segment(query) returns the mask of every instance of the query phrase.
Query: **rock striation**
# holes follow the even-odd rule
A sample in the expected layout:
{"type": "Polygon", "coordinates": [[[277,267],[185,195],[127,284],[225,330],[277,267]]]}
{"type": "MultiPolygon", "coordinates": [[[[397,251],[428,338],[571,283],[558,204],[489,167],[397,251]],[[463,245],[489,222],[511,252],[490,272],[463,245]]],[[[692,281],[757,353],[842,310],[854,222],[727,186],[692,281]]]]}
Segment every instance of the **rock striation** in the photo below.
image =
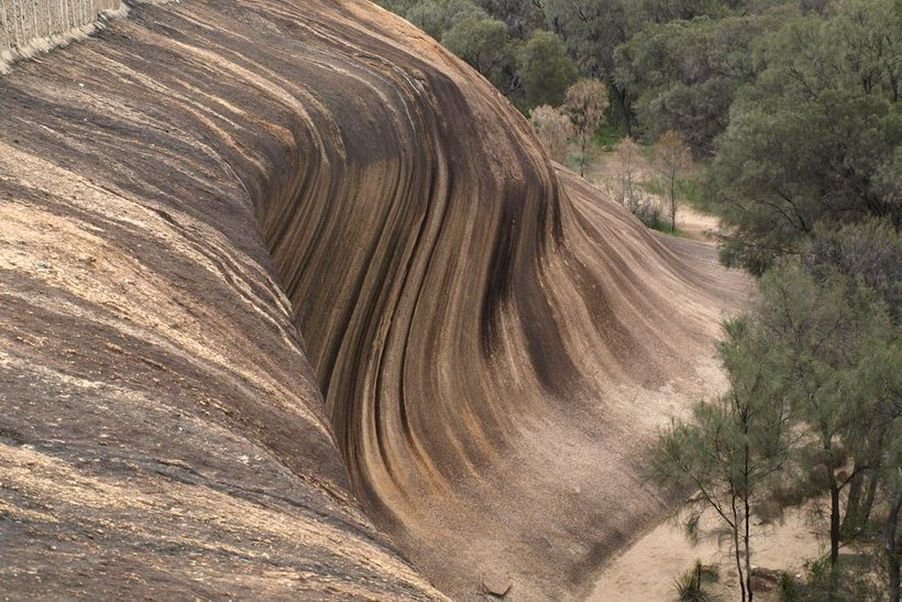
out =
{"type": "Polygon", "coordinates": [[[668,502],[640,481],[639,453],[661,423],[722,383],[712,350],[720,319],[747,295],[746,280],[719,267],[710,247],[655,235],[577,176],[549,162],[522,117],[485,81],[411,25],[362,0],[193,0],[159,6],[141,4],[84,42],[19,65],[0,81],[0,552],[0,584],[23,597],[167,596],[422,599],[435,597],[476,598],[486,582],[502,582],[510,599],[576,598],[586,592],[603,561],[664,511],[668,502]]]}

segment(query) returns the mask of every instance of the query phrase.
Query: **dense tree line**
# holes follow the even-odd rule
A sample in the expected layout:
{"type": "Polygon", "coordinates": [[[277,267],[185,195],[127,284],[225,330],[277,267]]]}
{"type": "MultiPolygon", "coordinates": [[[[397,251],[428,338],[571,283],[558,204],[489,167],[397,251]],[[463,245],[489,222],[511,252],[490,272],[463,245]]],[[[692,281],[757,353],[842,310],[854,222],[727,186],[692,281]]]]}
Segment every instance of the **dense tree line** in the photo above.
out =
{"type": "Polygon", "coordinates": [[[875,217],[885,219],[897,229],[902,225],[902,112],[899,101],[902,68],[902,4],[893,0],[847,1],[835,15],[829,17],[813,14],[790,22],[758,39],[753,50],[758,73],[755,79],[740,89],[731,107],[728,127],[717,139],[711,170],[710,193],[717,211],[737,227],[724,247],[724,258],[730,265],[741,265],[760,275],[778,258],[800,252],[800,245],[812,236],[818,224],[839,225],[875,217]]]}

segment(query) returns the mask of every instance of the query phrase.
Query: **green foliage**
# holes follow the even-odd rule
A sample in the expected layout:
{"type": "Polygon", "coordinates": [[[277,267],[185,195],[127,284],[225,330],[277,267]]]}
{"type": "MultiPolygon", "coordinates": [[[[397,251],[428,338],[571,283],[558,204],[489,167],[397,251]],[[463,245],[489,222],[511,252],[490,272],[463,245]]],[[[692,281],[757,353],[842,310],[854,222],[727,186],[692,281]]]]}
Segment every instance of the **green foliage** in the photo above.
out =
{"type": "Polygon", "coordinates": [[[727,127],[732,100],[739,87],[755,78],[756,67],[748,47],[763,31],[775,25],[776,17],[751,15],[718,19],[702,18],[691,21],[675,21],[645,29],[617,48],[615,55],[615,78],[620,85],[629,90],[635,99],[634,107],[644,135],[653,141],[669,130],[676,130],[681,133],[697,158],[713,154],[713,139],[727,127]]]}
{"type": "Polygon", "coordinates": [[[708,566],[702,565],[701,561],[697,560],[693,568],[685,572],[678,577],[674,584],[674,588],[677,594],[677,599],[681,602],[713,602],[718,599],[714,595],[707,591],[706,585],[717,582],[719,578],[719,574],[716,566],[708,566]]]}
{"type": "Polygon", "coordinates": [[[567,89],[575,80],[577,76],[576,67],[567,55],[564,44],[558,36],[548,31],[536,30],[520,52],[518,73],[522,82],[525,105],[529,107],[543,105],[559,106],[563,103],[567,89]]]}
{"type": "Polygon", "coordinates": [[[902,7],[894,0],[844,3],[843,10],[830,20],[814,15],[791,23],[760,41],[757,57],[765,67],[754,83],[740,90],[731,110],[730,125],[717,142],[717,154],[711,166],[710,192],[718,199],[719,212],[738,227],[722,250],[723,259],[730,265],[741,265],[759,275],[780,256],[799,252],[800,243],[812,233],[816,223],[833,224],[861,220],[871,216],[887,217],[897,228],[902,222],[898,169],[902,136],[902,114],[899,103],[899,83],[902,76],[902,7]]]}
{"type": "Polygon", "coordinates": [[[577,79],[577,69],[560,37],[555,33],[543,29],[545,17],[540,5],[527,0],[383,0],[383,6],[403,16],[438,40],[452,52],[467,62],[488,79],[526,113],[537,105],[547,104],[555,106],[563,102],[565,90],[577,79]]]}
{"type": "Polygon", "coordinates": [[[875,572],[874,558],[867,555],[843,556],[843,561],[835,567],[831,567],[826,557],[806,563],[807,579],[798,580],[787,574],[781,575],[779,595],[781,602],[821,602],[828,599],[837,602],[877,602],[885,599],[879,584],[869,577],[875,572]]]}
{"type": "Polygon", "coordinates": [[[811,566],[811,579],[805,584],[783,579],[784,599],[876,600],[880,589],[872,578],[857,579],[863,567],[873,574],[874,557],[851,558],[839,555],[840,545],[862,533],[876,500],[884,499],[891,510],[881,515],[887,575],[898,575],[902,548],[902,529],[897,528],[902,499],[902,326],[897,312],[901,235],[886,223],[873,221],[832,232],[815,231],[821,235],[805,246],[801,261],[785,261],[759,279],[760,296],[750,315],[728,324],[720,352],[731,390],[717,402],[698,404],[689,423],[677,423],[663,435],[653,454],[650,471],[658,482],[699,492],[687,503],[698,511],[712,507],[736,539],[736,524],[752,513],[764,519],[778,512],[780,504],[798,504],[809,498],[829,498],[830,555],[811,566]],[[744,457],[764,472],[745,473],[744,457]],[[736,514],[737,500],[748,510],[736,514]]]}
{"type": "Polygon", "coordinates": [[[512,70],[514,58],[509,42],[507,27],[503,22],[487,17],[468,16],[456,20],[451,28],[444,32],[441,39],[444,46],[467,62],[499,88],[503,88],[512,70]]]}
{"type": "Polygon", "coordinates": [[[488,18],[487,13],[469,0],[423,0],[412,2],[401,14],[412,23],[417,26],[436,39],[441,39],[444,33],[450,29],[458,22],[465,19],[479,20],[488,18]]]}
{"type": "Polygon", "coordinates": [[[894,322],[902,323],[902,238],[888,220],[870,219],[858,224],[850,224],[834,230],[821,224],[816,226],[814,236],[803,247],[802,255],[805,271],[821,282],[836,272],[852,281],[858,286],[869,288],[885,302],[894,322]]]}
{"type": "Polygon", "coordinates": [[[651,22],[658,24],[681,20],[687,21],[700,16],[713,15],[721,16],[728,13],[727,7],[717,0],[641,0],[641,7],[644,14],[651,22]]]}
{"type": "Polygon", "coordinates": [[[804,594],[802,586],[793,576],[785,572],[781,572],[778,585],[779,598],[780,602],[802,602],[804,594]]]}
{"type": "Polygon", "coordinates": [[[643,21],[641,7],[632,0],[545,0],[544,5],[546,16],[553,30],[561,33],[581,72],[596,78],[602,77],[608,85],[612,101],[617,107],[615,113],[621,118],[626,136],[631,135],[632,113],[630,94],[613,79],[615,48],[626,41],[641,28],[643,21]]]}
{"type": "Polygon", "coordinates": [[[801,439],[796,450],[803,458],[802,463],[814,472],[823,492],[835,481],[834,471],[848,463],[849,455],[856,455],[855,443],[873,434],[877,418],[873,413],[864,411],[877,401],[877,391],[865,386],[860,370],[881,369],[875,361],[875,351],[897,344],[898,336],[885,305],[870,289],[857,286],[841,273],[832,273],[818,280],[806,273],[798,266],[790,265],[766,274],[760,281],[761,299],[756,311],[756,318],[767,332],[771,352],[780,354],[783,360],[772,367],[772,376],[780,381],[780,394],[789,401],[798,420],[809,427],[812,437],[801,439]]]}
{"type": "MultiPolygon", "coordinates": [[[[779,0],[760,0],[756,3],[720,0],[530,0],[381,0],[382,5],[401,15],[444,43],[488,78],[525,112],[541,104],[560,105],[562,91],[579,76],[603,80],[608,86],[611,102],[610,118],[620,124],[623,136],[630,136],[634,118],[633,98],[642,95],[641,119],[648,121],[650,135],[654,138],[669,129],[677,129],[694,145],[693,126],[699,131],[724,128],[706,119],[712,112],[724,117],[733,91],[719,81],[725,77],[717,70],[738,57],[724,52],[741,46],[758,31],[753,27],[725,27],[719,38],[700,25],[698,35],[673,34],[680,40],[667,41],[670,30],[644,34],[646,28],[705,17],[711,20],[707,29],[716,29],[713,23],[741,8],[744,14],[759,10],[753,4],[769,5],[779,0]],[[659,82],[651,86],[641,74],[650,67],[659,82]],[[628,42],[631,47],[624,60],[618,59],[617,47],[628,42]],[[678,67],[683,58],[692,56],[684,73],[678,67]],[[704,74],[692,74],[700,68],[708,70],[710,81],[702,81],[704,74]],[[672,80],[671,90],[661,88],[662,78],[672,80]],[[504,24],[508,36],[502,36],[499,24],[504,24]],[[643,38],[631,41],[637,33],[643,38]]],[[[707,143],[713,135],[709,132],[698,134],[707,143]]]]}
{"type": "Polygon", "coordinates": [[[615,46],[626,42],[641,26],[641,13],[637,4],[629,0],[546,0],[545,5],[546,16],[555,29],[564,32],[569,47],[587,73],[606,73],[612,71],[615,46]]]}
{"type": "Polygon", "coordinates": [[[545,16],[540,2],[532,0],[475,0],[489,15],[504,22],[508,27],[512,36],[518,39],[527,39],[532,31],[543,28],[545,24],[545,16]]]}
{"type": "Polygon", "coordinates": [[[508,93],[514,88],[518,41],[511,38],[507,23],[493,17],[483,8],[471,0],[383,0],[383,6],[401,15],[433,37],[441,41],[444,46],[467,62],[503,92],[508,93]]]}
{"type": "MultiPolygon", "coordinates": [[[[702,186],[698,174],[693,172],[677,179],[675,186],[678,196],[692,206],[704,211],[708,209],[704,201],[702,194],[702,186]]],[[[641,184],[642,188],[650,194],[662,196],[666,195],[667,191],[663,182],[659,179],[652,179],[641,184]]]]}
{"type": "MultiPolygon", "coordinates": [[[[829,496],[830,555],[823,561],[829,565],[829,576],[821,578],[814,570],[811,587],[822,595],[826,588],[839,594],[845,586],[856,592],[864,591],[841,572],[840,544],[860,534],[875,502],[873,492],[879,486],[890,500],[902,500],[899,474],[902,461],[902,329],[886,300],[895,298],[896,286],[884,286],[898,269],[899,234],[873,223],[848,228],[811,245],[810,257],[800,262],[786,263],[764,275],[759,282],[760,298],[752,316],[756,326],[766,337],[768,358],[780,358],[767,368],[776,385],[773,393],[789,405],[795,435],[791,458],[783,472],[777,497],[785,503],[798,503],[806,498],[829,496]],[[870,234],[883,239],[874,249],[864,249],[862,237],[870,234]]],[[[890,539],[898,539],[894,526],[890,539]]]]}
{"type": "Polygon", "coordinates": [[[608,115],[602,125],[595,133],[593,140],[594,144],[602,148],[603,152],[610,152],[615,150],[616,145],[626,138],[622,128],[616,121],[613,123],[608,115]]]}
{"type": "Polygon", "coordinates": [[[690,512],[690,522],[697,523],[697,517],[707,510],[714,511],[731,540],[744,601],[750,588],[752,547],[749,536],[749,526],[758,505],[769,496],[771,482],[778,478],[788,457],[791,434],[788,407],[779,394],[780,381],[773,377],[773,368],[784,361],[779,349],[771,348],[766,332],[748,318],[725,323],[725,338],[720,347],[720,354],[729,379],[730,391],[714,400],[695,404],[690,422],[677,421],[663,434],[649,455],[648,468],[650,477],[661,485],[693,493],[682,505],[690,512]]]}
{"type": "Polygon", "coordinates": [[[658,210],[656,217],[651,220],[645,220],[640,217],[643,222],[647,226],[653,230],[679,238],[686,238],[688,237],[685,231],[678,228],[674,228],[669,219],[662,217],[661,212],[658,210]]]}

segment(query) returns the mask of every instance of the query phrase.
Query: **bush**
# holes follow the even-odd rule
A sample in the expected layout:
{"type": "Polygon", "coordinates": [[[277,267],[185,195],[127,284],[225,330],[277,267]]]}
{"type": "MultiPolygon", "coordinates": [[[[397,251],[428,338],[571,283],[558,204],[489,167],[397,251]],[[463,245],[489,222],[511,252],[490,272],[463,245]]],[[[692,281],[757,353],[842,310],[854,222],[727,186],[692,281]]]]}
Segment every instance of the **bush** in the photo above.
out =
{"type": "Polygon", "coordinates": [[[681,602],[712,602],[718,598],[706,590],[706,585],[717,582],[719,578],[717,567],[702,565],[701,561],[697,560],[695,566],[678,577],[675,582],[674,587],[678,595],[677,599],[681,602]]]}

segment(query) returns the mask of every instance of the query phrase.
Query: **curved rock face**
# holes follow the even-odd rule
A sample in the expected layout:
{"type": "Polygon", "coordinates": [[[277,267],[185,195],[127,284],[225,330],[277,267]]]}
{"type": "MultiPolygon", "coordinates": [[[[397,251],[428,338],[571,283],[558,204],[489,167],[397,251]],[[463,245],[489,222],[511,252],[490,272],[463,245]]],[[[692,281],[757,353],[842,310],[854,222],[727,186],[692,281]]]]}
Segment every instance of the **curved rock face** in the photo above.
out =
{"type": "Polygon", "coordinates": [[[709,248],[654,235],[576,176],[549,163],[522,118],[491,86],[413,27],[368,3],[355,1],[218,0],[139,8],[90,40],[21,66],[0,82],[0,267],[2,271],[0,373],[0,553],[0,581],[22,594],[186,591],[198,595],[412,598],[439,595],[400,558],[408,558],[443,591],[461,599],[476,597],[481,578],[514,584],[509,595],[522,599],[577,597],[602,561],[663,510],[665,502],[638,480],[637,454],[662,420],[720,384],[711,346],[721,314],[745,294],[745,281],[720,270],[709,248]],[[399,552],[359,512],[351,493],[399,552]]]}

